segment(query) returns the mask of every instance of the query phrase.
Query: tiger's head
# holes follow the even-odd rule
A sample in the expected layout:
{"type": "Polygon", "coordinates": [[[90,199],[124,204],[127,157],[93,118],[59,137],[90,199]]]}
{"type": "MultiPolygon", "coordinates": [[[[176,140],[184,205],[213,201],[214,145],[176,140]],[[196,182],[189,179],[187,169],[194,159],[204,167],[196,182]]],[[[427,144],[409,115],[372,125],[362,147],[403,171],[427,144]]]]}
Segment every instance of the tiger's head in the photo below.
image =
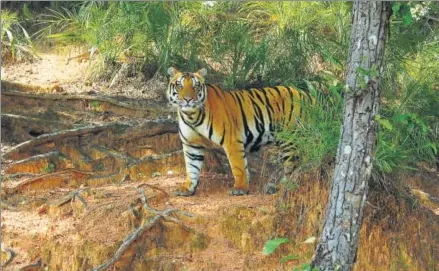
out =
{"type": "Polygon", "coordinates": [[[170,77],[167,93],[168,100],[172,105],[180,108],[180,110],[187,112],[195,111],[203,108],[207,97],[207,89],[204,78],[208,71],[204,68],[194,73],[181,72],[171,66],[167,71],[170,77]]]}

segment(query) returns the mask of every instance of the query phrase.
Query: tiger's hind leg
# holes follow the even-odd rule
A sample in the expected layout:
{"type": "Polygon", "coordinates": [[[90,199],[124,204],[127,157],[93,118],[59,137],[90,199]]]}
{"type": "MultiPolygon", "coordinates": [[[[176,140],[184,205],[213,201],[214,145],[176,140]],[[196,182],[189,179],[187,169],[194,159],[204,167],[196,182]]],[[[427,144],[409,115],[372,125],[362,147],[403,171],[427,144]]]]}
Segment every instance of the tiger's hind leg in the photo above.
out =
{"type": "Polygon", "coordinates": [[[249,192],[249,175],[246,155],[244,147],[242,143],[238,143],[231,146],[224,148],[230,164],[235,181],[234,186],[229,192],[230,195],[247,195],[249,192]]]}
{"type": "Polygon", "coordinates": [[[204,147],[198,146],[191,146],[183,143],[183,149],[186,168],[186,180],[183,185],[178,188],[174,191],[174,195],[179,196],[190,196],[195,193],[198,182],[200,172],[203,166],[204,160],[204,155],[205,151],[204,147]]]}

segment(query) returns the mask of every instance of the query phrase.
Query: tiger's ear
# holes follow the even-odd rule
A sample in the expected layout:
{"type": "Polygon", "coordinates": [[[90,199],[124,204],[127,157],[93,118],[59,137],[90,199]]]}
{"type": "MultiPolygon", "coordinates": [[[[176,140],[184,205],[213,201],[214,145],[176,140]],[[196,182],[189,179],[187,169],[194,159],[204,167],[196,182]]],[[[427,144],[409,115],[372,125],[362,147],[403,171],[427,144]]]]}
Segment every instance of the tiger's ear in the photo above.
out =
{"type": "Polygon", "coordinates": [[[178,70],[173,67],[169,67],[167,70],[167,72],[170,77],[174,77],[178,72],[178,70]]]}
{"type": "Polygon", "coordinates": [[[207,69],[203,68],[199,70],[198,69],[197,74],[198,74],[203,77],[205,77],[207,74],[207,69]]]}

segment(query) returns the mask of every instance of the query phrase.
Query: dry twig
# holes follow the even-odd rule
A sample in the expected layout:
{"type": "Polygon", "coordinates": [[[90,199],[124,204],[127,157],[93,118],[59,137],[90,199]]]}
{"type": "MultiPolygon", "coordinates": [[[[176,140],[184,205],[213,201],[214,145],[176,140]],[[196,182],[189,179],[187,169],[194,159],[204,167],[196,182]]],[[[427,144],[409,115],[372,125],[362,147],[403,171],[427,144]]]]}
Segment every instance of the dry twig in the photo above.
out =
{"type": "Polygon", "coordinates": [[[61,139],[75,136],[79,136],[93,133],[95,134],[105,130],[113,128],[115,129],[118,127],[129,126],[129,124],[115,123],[110,123],[108,124],[100,125],[83,127],[74,129],[65,130],[49,134],[45,134],[38,137],[34,139],[26,141],[15,146],[3,154],[2,157],[5,158],[9,157],[12,153],[18,153],[21,151],[29,149],[35,146],[61,139]]]}
{"type": "Polygon", "coordinates": [[[81,202],[85,209],[89,208],[88,207],[86,202],[82,196],[80,194],[83,190],[81,189],[79,189],[72,192],[71,192],[60,200],[53,204],[54,206],[59,207],[69,202],[73,202],[76,198],[81,202]]]}
{"type": "Polygon", "coordinates": [[[181,226],[188,231],[192,231],[192,229],[188,227],[181,221],[174,217],[169,216],[173,213],[180,213],[189,216],[193,216],[185,212],[182,212],[177,209],[169,209],[161,211],[154,209],[149,206],[147,202],[147,198],[143,190],[137,189],[137,190],[141,195],[141,200],[143,204],[143,208],[156,215],[131,233],[127,235],[120,246],[117,250],[114,255],[110,260],[103,264],[93,269],[93,271],[99,271],[107,269],[118,261],[127,250],[131,244],[145,232],[145,231],[150,229],[157,223],[162,219],[168,221],[173,222],[181,226]]]}

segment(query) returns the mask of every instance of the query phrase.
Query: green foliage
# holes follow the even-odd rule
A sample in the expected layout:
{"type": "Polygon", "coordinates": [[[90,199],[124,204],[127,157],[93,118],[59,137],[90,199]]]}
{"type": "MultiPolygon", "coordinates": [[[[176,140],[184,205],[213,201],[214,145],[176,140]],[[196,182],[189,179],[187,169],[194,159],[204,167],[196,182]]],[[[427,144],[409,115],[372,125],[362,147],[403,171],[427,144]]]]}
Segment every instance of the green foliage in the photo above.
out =
{"type": "MultiPolygon", "coordinates": [[[[333,85],[329,86],[327,94],[323,94],[323,90],[316,89],[311,83],[307,82],[310,92],[318,99],[314,105],[310,104],[305,104],[301,105],[303,109],[304,119],[297,120],[297,124],[293,130],[284,130],[277,134],[277,138],[281,141],[286,143],[292,147],[291,155],[296,155],[300,157],[299,164],[297,170],[302,171],[310,171],[329,164],[334,158],[337,149],[339,137],[341,121],[343,100],[340,94],[344,86],[335,80],[333,85]]],[[[284,154],[288,155],[288,152],[284,154]]]]}
{"type": "MultiPolygon", "coordinates": [[[[373,175],[376,179],[380,179],[387,175],[394,175],[418,169],[420,162],[432,166],[438,157],[439,133],[439,98],[437,94],[439,78],[439,29],[433,25],[429,28],[425,25],[431,23],[426,17],[429,11],[438,15],[439,8],[427,3],[418,4],[414,7],[409,3],[394,3],[393,7],[395,16],[400,16],[393,19],[391,26],[391,34],[386,53],[386,63],[384,71],[381,76],[383,93],[381,112],[375,119],[378,125],[378,144],[375,158],[373,175]],[[405,16],[412,16],[411,24],[402,22],[405,16]],[[412,12],[408,7],[419,10],[413,16],[408,14],[412,12]]],[[[335,59],[329,62],[335,64],[323,71],[319,79],[320,85],[327,86],[329,90],[326,99],[337,103],[326,105],[327,101],[319,102],[314,106],[303,106],[308,118],[299,122],[294,131],[283,131],[277,136],[281,141],[293,144],[295,153],[300,157],[298,170],[314,170],[318,168],[326,167],[328,161],[335,159],[342,113],[342,99],[340,93],[345,91],[341,83],[343,79],[336,75],[337,64],[342,62],[335,59]]],[[[357,69],[360,76],[359,84],[365,88],[368,79],[378,76],[376,69],[367,70],[357,69]]],[[[316,88],[307,82],[307,87],[311,92],[316,93],[316,88]]],[[[317,93],[322,93],[322,89],[318,89],[317,93]]]]}
{"type": "Polygon", "coordinates": [[[92,101],[91,103],[90,101],[90,106],[95,110],[99,108],[100,104],[100,102],[98,101],[92,101]]]}
{"type": "MultiPolygon", "coordinates": [[[[313,268],[312,269],[310,264],[303,264],[299,267],[296,267],[292,270],[297,271],[319,271],[320,269],[316,267],[313,268]]],[[[337,268],[336,270],[338,270],[337,268]]]]}
{"type": "Polygon", "coordinates": [[[289,261],[296,260],[297,260],[300,258],[296,255],[286,255],[288,256],[284,256],[281,260],[281,263],[285,263],[289,261]]]}
{"type": "Polygon", "coordinates": [[[212,5],[196,2],[100,2],[88,1],[82,3],[51,6],[38,23],[43,27],[36,36],[63,43],[85,43],[98,48],[102,59],[97,69],[100,73],[108,72],[110,66],[117,65],[118,57],[122,54],[133,55],[140,63],[138,70],[144,65],[154,63],[164,75],[167,66],[176,66],[181,69],[192,70],[209,66],[218,71],[215,75],[229,88],[242,87],[255,78],[261,77],[265,84],[291,83],[315,76],[312,71],[316,61],[327,61],[328,65],[341,66],[331,60],[345,54],[347,49],[339,44],[347,45],[351,3],[255,2],[216,2],[212,5]]]}
{"type": "Polygon", "coordinates": [[[395,2],[393,3],[392,4],[392,9],[393,13],[397,18],[401,18],[404,25],[405,26],[407,26],[411,24],[412,20],[412,15],[410,7],[410,3],[404,2],[395,2]]]}
{"type": "Polygon", "coordinates": [[[264,255],[269,255],[273,253],[281,244],[289,242],[290,241],[286,238],[275,238],[277,239],[272,239],[267,241],[264,245],[262,253],[264,255]]]}
{"type": "Polygon", "coordinates": [[[21,24],[18,18],[16,13],[5,10],[1,10],[1,29],[2,51],[2,59],[5,60],[10,59],[13,61],[19,60],[32,59],[36,57],[36,53],[33,47],[32,41],[28,33],[25,29],[21,24]]]}
{"type": "Polygon", "coordinates": [[[41,170],[45,173],[51,173],[55,171],[56,167],[56,165],[52,163],[48,163],[48,165],[41,170]]]}
{"type": "MultiPolygon", "coordinates": [[[[131,56],[135,63],[134,69],[140,71],[146,66],[152,66],[164,75],[168,66],[175,66],[183,70],[195,70],[202,67],[210,69],[207,81],[212,82],[221,82],[228,88],[244,88],[256,80],[259,85],[291,84],[310,91],[319,101],[314,105],[302,105],[306,118],[297,122],[296,130],[279,132],[278,137],[287,147],[283,149],[285,155],[300,156],[298,170],[305,171],[326,167],[334,160],[338,144],[342,114],[342,95],[346,90],[344,84],[350,36],[352,2],[287,2],[247,2],[219,1],[206,3],[202,2],[114,2],[87,1],[83,2],[53,2],[39,18],[37,25],[41,29],[33,36],[39,41],[48,41],[62,44],[82,44],[99,49],[98,60],[92,68],[93,75],[109,81],[121,67],[120,56],[131,56]]],[[[378,144],[376,155],[374,177],[415,169],[419,163],[432,164],[438,155],[439,135],[439,105],[437,92],[439,88],[439,29],[436,21],[429,18],[438,18],[439,5],[431,2],[393,2],[390,36],[387,45],[384,70],[381,75],[382,91],[382,103],[380,115],[375,119],[379,127],[378,144]]],[[[2,11],[2,38],[7,49],[16,52],[20,45],[31,44],[29,36],[20,23],[15,13],[2,11]]],[[[369,79],[377,76],[377,69],[365,70],[359,69],[360,79],[358,83],[365,88],[369,79]]],[[[32,13],[25,4],[21,13],[23,18],[32,19],[32,13]]],[[[293,191],[298,184],[287,182],[293,191]]],[[[95,109],[98,104],[90,104],[95,109]]]]}

